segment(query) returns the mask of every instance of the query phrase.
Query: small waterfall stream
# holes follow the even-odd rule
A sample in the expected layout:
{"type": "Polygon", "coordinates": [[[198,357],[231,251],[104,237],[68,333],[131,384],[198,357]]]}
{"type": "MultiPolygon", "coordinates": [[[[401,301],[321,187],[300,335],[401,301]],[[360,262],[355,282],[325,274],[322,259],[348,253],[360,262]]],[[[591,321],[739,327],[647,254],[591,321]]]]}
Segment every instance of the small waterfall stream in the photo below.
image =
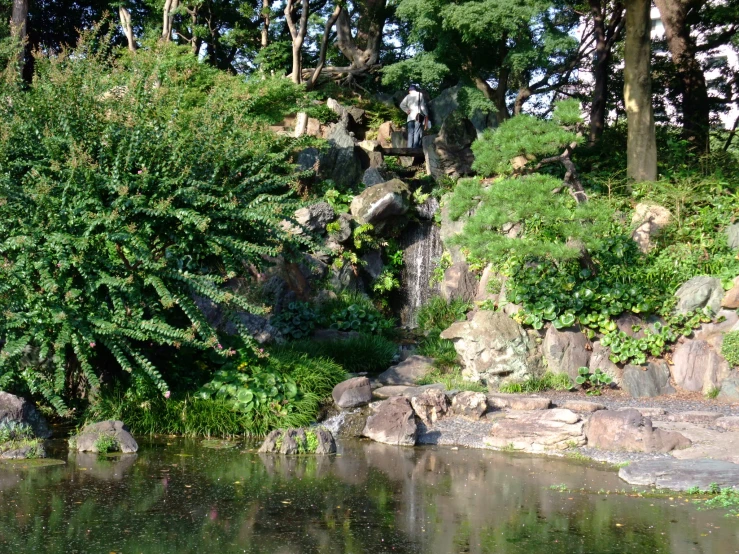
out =
{"type": "Polygon", "coordinates": [[[400,317],[402,325],[409,328],[416,328],[416,316],[419,308],[425,304],[439,289],[439,284],[429,285],[434,270],[443,251],[439,227],[429,220],[408,225],[399,240],[404,253],[404,262],[401,279],[401,300],[400,317]]]}

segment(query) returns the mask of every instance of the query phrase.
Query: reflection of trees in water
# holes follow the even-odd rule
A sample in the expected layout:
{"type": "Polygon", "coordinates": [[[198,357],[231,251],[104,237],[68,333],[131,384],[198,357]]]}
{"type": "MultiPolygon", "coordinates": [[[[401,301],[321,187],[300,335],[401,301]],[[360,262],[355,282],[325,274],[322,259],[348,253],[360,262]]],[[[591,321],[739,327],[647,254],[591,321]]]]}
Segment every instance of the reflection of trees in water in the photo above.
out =
{"type": "Polygon", "coordinates": [[[681,551],[674,545],[699,543],[706,552],[738,531],[721,517],[721,528],[705,539],[699,533],[720,515],[684,507],[671,508],[663,501],[551,491],[548,486],[561,483],[570,488],[624,488],[614,473],[550,459],[461,450],[412,449],[362,442],[345,445],[344,455],[331,457],[262,455],[200,449],[184,441],[174,441],[168,448],[144,449],[134,461],[78,458],[66,466],[26,472],[17,483],[0,473],[0,482],[10,485],[0,491],[0,550],[60,552],[78,551],[193,552],[374,552],[381,551],[439,553],[456,552],[566,552],[681,551]]]}

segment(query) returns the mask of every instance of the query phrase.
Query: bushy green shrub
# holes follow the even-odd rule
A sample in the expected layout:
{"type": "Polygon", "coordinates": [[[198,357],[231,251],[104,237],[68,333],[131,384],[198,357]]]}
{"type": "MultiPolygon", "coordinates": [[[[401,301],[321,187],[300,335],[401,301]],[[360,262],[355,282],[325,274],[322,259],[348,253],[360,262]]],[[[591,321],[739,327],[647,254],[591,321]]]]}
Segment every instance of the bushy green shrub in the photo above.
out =
{"type": "Polygon", "coordinates": [[[418,345],[417,352],[420,355],[429,357],[435,359],[435,365],[442,369],[448,369],[458,365],[458,356],[452,340],[442,339],[437,335],[433,334],[422,338],[418,345]]]}
{"type": "MultiPolygon", "coordinates": [[[[147,356],[149,345],[221,351],[218,336],[192,301],[195,296],[205,297],[231,310],[260,311],[260,307],[221,288],[221,283],[243,271],[245,261],[262,267],[266,255],[276,255],[307,239],[286,234],[279,225],[297,206],[290,196],[293,179],[289,143],[255,125],[256,114],[281,86],[268,80],[264,96],[256,83],[217,72],[169,45],[119,60],[99,54],[84,41],[78,51],[36,61],[37,76],[27,90],[3,84],[0,111],[0,283],[0,336],[6,341],[0,356],[0,389],[12,379],[24,380],[33,392],[41,392],[61,413],[66,410],[63,398],[67,381],[98,387],[96,360],[104,355],[115,359],[125,371],[145,373],[163,393],[169,387],[147,356]],[[35,352],[35,363],[21,362],[23,353],[35,352]]],[[[247,345],[251,340],[244,328],[234,319],[247,345]]]]}
{"type": "Polygon", "coordinates": [[[551,372],[546,372],[543,376],[539,377],[531,376],[521,382],[511,382],[503,384],[499,387],[500,392],[507,393],[532,393],[541,392],[547,390],[568,390],[572,388],[573,384],[569,376],[565,374],[555,374],[551,372]]]}
{"type": "Polygon", "coordinates": [[[467,312],[472,309],[471,303],[458,298],[453,299],[449,301],[440,296],[433,296],[426,304],[419,309],[416,316],[417,320],[418,330],[426,334],[433,335],[437,335],[457,321],[463,321],[466,317],[467,312]]]}
{"type": "Polygon", "coordinates": [[[271,318],[270,323],[284,335],[287,339],[300,339],[311,336],[319,320],[319,316],[309,303],[303,302],[292,302],[278,314],[271,318]]]}
{"type": "Polygon", "coordinates": [[[295,341],[276,347],[272,348],[273,355],[278,355],[282,352],[292,352],[304,354],[311,358],[328,358],[349,372],[374,372],[383,371],[389,367],[398,349],[397,345],[382,336],[363,334],[359,336],[343,339],[320,341],[311,340],[295,341]]]}
{"type": "Polygon", "coordinates": [[[739,366],[739,331],[732,331],[725,334],[723,338],[721,353],[730,365],[734,367],[739,366]]]}
{"type": "Polygon", "coordinates": [[[18,441],[28,439],[32,439],[34,435],[32,428],[26,424],[13,421],[3,420],[0,424],[0,444],[10,441],[18,441]]]}
{"type": "Polygon", "coordinates": [[[331,315],[331,328],[342,331],[354,331],[362,333],[377,333],[382,334],[392,329],[393,325],[391,321],[386,318],[375,309],[369,309],[357,304],[352,304],[346,308],[331,315]]]}

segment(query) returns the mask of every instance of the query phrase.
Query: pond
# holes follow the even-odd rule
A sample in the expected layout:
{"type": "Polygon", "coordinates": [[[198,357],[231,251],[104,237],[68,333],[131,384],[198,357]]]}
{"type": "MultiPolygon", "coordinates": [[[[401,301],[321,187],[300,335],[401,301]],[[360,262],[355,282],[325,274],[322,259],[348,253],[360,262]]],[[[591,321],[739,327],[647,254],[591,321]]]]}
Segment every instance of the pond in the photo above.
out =
{"type": "Polygon", "coordinates": [[[328,457],[262,455],[216,442],[205,447],[199,441],[180,439],[142,439],[138,455],[100,457],[93,454],[68,454],[60,442],[50,453],[67,461],[62,465],[0,463],[0,552],[90,552],[161,553],[165,552],[336,553],[384,552],[415,553],[677,553],[700,552],[713,554],[739,552],[739,519],[719,510],[700,510],[683,497],[641,497],[603,492],[633,488],[620,481],[613,470],[566,460],[516,455],[500,452],[429,447],[406,448],[359,441],[340,444],[341,455],[328,457]]]}

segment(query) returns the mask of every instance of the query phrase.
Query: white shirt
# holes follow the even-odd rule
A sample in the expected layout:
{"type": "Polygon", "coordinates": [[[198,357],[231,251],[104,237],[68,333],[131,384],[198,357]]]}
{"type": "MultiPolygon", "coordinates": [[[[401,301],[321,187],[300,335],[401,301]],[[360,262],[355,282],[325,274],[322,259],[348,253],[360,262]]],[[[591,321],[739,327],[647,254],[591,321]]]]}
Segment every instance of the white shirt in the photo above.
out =
{"type": "Polygon", "coordinates": [[[423,95],[420,91],[412,91],[401,102],[400,107],[403,111],[408,112],[407,122],[415,121],[417,113],[420,113],[424,115],[428,115],[426,104],[423,95]]]}

